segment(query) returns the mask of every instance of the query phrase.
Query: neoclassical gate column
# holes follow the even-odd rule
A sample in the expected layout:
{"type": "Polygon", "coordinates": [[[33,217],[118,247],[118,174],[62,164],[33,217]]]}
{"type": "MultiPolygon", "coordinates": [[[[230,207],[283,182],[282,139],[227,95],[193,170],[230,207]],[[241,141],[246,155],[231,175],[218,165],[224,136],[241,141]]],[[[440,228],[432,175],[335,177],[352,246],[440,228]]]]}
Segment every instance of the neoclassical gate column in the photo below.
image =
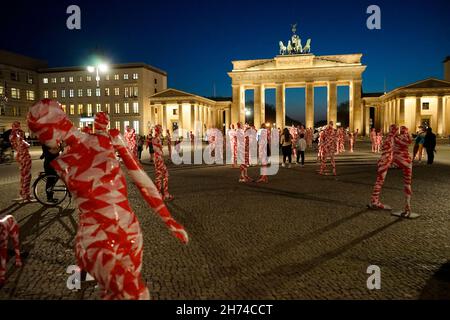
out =
{"type": "Polygon", "coordinates": [[[229,129],[231,123],[230,120],[231,114],[231,110],[227,108],[226,110],[225,117],[225,123],[226,127],[225,130],[229,129]]]}
{"type": "Polygon", "coordinates": [[[184,129],[183,126],[183,107],[182,103],[179,103],[178,106],[178,128],[180,129],[184,129]]]}
{"type": "Polygon", "coordinates": [[[232,85],[233,98],[232,107],[232,123],[236,124],[238,122],[245,123],[245,89],[243,85],[232,85]]]}
{"type": "Polygon", "coordinates": [[[306,128],[314,128],[314,86],[313,82],[308,82],[306,83],[305,96],[305,122],[306,128]]]}
{"type": "Polygon", "coordinates": [[[276,126],[282,130],[285,128],[285,84],[283,83],[281,84],[277,84],[276,87],[276,126]]]}
{"type": "Polygon", "coordinates": [[[350,129],[353,133],[357,128],[362,133],[362,121],[361,98],[361,88],[362,80],[352,80],[350,83],[350,105],[349,110],[350,108],[349,117],[350,129]]]}
{"type": "Polygon", "coordinates": [[[400,98],[399,101],[399,124],[400,126],[404,126],[406,125],[405,118],[405,98],[400,98]]]}
{"type": "Polygon", "coordinates": [[[443,96],[438,96],[437,99],[437,110],[436,115],[437,125],[437,129],[436,131],[439,136],[442,136],[444,133],[444,124],[443,120],[444,116],[443,111],[443,96]]]}
{"type": "Polygon", "coordinates": [[[261,124],[266,121],[265,120],[265,89],[264,85],[260,85],[254,88],[254,125],[256,129],[260,128],[261,124]]]}
{"type": "Polygon", "coordinates": [[[337,82],[335,81],[329,81],[327,84],[327,122],[333,121],[335,126],[337,122],[337,82]]]}

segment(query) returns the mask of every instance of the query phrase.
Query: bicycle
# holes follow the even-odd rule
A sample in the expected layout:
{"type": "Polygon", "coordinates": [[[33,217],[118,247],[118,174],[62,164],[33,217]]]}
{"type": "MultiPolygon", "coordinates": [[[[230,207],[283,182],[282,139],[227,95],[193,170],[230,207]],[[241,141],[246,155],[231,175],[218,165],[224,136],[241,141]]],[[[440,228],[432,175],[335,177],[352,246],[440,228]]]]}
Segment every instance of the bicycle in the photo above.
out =
{"type": "Polygon", "coordinates": [[[38,202],[45,206],[54,207],[60,204],[69,196],[69,203],[71,200],[71,195],[65,183],[59,176],[55,175],[49,175],[41,172],[38,177],[33,184],[33,192],[34,196],[38,202]],[[50,194],[54,195],[53,196],[51,201],[48,196],[50,194]]]}

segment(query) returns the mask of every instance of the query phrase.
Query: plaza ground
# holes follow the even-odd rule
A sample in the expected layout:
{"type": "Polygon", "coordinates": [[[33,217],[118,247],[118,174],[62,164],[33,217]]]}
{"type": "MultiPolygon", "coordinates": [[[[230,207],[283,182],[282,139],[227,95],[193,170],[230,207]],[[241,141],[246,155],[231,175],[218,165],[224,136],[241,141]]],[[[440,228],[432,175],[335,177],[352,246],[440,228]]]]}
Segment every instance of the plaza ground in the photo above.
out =
{"type": "MultiPolygon", "coordinates": [[[[366,209],[374,183],[377,155],[370,154],[367,142],[358,142],[355,154],[346,153],[338,157],[338,177],[318,176],[314,153],[308,153],[306,167],[281,168],[277,175],[269,178],[270,184],[238,184],[239,170],[226,166],[170,166],[170,189],[176,200],[167,205],[174,217],[185,226],[190,236],[190,243],[185,247],[171,236],[161,221],[151,211],[133,185],[129,183],[129,200],[139,219],[144,236],[143,276],[148,284],[153,299],[433,299],[437,298],[450,299],[450,201],[450,146],[442,144],[438,146],[437,161],[433,166],[418,165],[413,168],[413,189],[412,208],[422,216],[415,220],[404,220],[393,217],[387,212],[370,211],[366,209]],[[375,264],[381,268],[381,290],[367,290],[367,267],[375,264]]],[[[12,267],[13,258],[8,263],[8,281],[0,291],[0,299],[99,299],[93,282],[84,283],[80,291],[71,291],[66,287],[68,266],[75,264],[73,248],[78,216],[73,207],[47,209],[37,204],[13,206],[11,200],[18,195],[18,172],[15,164],[0,166],[0,214],[12,213],[20,223],[22,248],[26,255],[23,268],[12,267]]],[[[389,170],[381,200],[398,210],[402,209],[404,201],[402,176],[400,170],[389,170]]],[[[145,170],[153,177],[153,166],[148,163],[147,154],[143,161],[145,170]]],[[[42,162],[36,159],[33,163],[33,173],[41,172],[42,162]]],[[[259,175],[257,166],[249,170],[253,178],[259,175]]],[[[36,149],[32,157],[37,158],[40,154],[36,149]]]]}

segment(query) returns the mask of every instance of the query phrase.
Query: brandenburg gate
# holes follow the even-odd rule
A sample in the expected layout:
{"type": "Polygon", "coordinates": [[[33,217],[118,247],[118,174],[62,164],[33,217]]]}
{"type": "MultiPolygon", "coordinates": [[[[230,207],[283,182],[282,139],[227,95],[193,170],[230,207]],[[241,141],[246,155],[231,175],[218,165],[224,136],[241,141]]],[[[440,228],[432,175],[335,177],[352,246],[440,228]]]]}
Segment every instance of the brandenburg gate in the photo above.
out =
{"type": "Polygon", "coordinates": [[[265,122],[265,90],[276,88],[276,127],[285,128],[285,88],[305,88],[305,108],[306,120],[304,125],[308,128],[314,128],[314,87],[327,87],[327,120],[337,122],[337,86],[349,86],[349,126],[352,131],[358,129],[363,133],[363,113],[361,101],[362,85],[362,74],[367,67],[361,63],[362,54],[354,54],[319,56],[310,53],[310,38],[305,47],[301,47],[301,39],[296,35],[294,26],[293,35],[286,48],[280,40],[280,54],[272,59],[248,60],[233,61],[233,70],[227,74],[232,78],[232,101],[231,123],[245,122],[245,91],[254,89],[254,125],[258,127],[265,122]]]}

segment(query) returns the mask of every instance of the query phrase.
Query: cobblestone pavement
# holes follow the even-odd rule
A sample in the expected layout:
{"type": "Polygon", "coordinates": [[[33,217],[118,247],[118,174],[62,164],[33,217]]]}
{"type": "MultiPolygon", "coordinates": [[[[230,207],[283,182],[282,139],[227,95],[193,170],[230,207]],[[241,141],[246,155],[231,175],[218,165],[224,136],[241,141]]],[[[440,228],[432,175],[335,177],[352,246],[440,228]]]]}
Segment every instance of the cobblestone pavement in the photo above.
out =
{"type": "MultiPolygon", "coordinates": [[[[177,197],[169,206],[172,213],[188,230],[191,240],[189,246],[184,246],[171,236],[159,219],[148,208],[133,185],[129,185],[130,201],[139,219],[144,235],[144,249],[143,274],[149,286],[153,299],[419,299],[450,298],[450,214],[449,187],[450,167],[443,161],[432,166],[416,165],[413,171],[413,210],[423,216],[415,220],[401,220],[383,212],[370,211],[366,209],[375,178],[375,165],[377,157],[369,153],[366,143],[359,143],[356,148],[361,151],[338,156],[338,176],[318,177],[313,154],[308,154],[306,167],[283,168],[264,185],[238,183],[239,170],[226,166],[169,166],[171,192],[177,197]],[[365,286],[369,275],[365,272],[370,264],[381,267],[381,289],[371,291],[365,286]]],[[[11,199],[17,196],[17,182],[0,184],[0,214],[13,213],[20,223],[23,250],[27,255],[24,266],[18,270],[12,266],[13,258],[8,261],[8,282],[0,291],[0,299],[98,299],[94,282],[83,283],[80,291],[72,291],[66,288],[67,277],[66,268],[75,263],[73,249],[78,215],[72,207],[45,209],[37,204],[11,207],[11,199]]],[[[388,174],[381,198],[397,210],[403,207],[402,176],[399,170],[391,169],[388,174]]],[[[145,162],[145,170],[153,177],[153,167],[145,162]]],[[[252,176],[258,176],[258,168],[249,169],[252,176]]]]}

